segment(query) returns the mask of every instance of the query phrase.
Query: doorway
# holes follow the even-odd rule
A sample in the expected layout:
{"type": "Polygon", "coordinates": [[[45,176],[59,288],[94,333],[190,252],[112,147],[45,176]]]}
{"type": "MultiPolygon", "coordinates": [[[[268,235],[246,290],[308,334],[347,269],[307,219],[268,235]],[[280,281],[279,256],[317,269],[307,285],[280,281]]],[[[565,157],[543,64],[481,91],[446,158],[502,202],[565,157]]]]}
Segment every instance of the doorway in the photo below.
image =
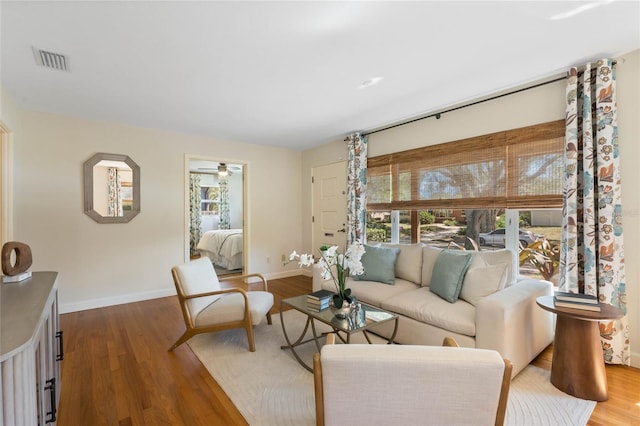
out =
{"type": "Polygon", "coordinates": [[[323,166],[314,167],[312,171],[312,210],[313,214],[312,237],[312,243],[315,250],[324,245],[336,245],[340,247],[345,247],[346,243],[347,215],[347,163],[343,161],[323,166]]]}
{"type": "Polygon", "coordinates": [[[245,187],[246,165],[241,162],[199,157],[188,157],[187,162],[186,190],[187,198],[185,220],[187,227],[186,245],[188,254],[187,259],[206,257],[210,259],[219,276],[241,274],[246,270],[246,258],[247,236],[244,228],[245,218],[245,187]]]}

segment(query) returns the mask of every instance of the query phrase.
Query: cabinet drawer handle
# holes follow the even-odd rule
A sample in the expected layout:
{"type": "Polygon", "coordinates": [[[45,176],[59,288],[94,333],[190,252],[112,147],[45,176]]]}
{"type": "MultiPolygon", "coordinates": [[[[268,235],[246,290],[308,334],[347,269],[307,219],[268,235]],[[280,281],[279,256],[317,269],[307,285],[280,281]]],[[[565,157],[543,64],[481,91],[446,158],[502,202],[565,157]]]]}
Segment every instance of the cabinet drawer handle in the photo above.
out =
{"type": "Polygon", "coordinates": [[[47,419],[46,417],[45,423],[52,423],[56,422],[56,415],[57,411],[56,406],[56,388],[55,383],[57,379],[53,378],[46,381],[46,385],[44,389],[46,391],[50,391],[50,403],[51,411],[46,413],[47,419]]]}
{"type": "Polygon", "coordinates": [[[56,361],[61,361],[64,359],[63,338],[63,331],[59,331],[57,332],[56,332],[55,336],[58,341],[58,352],[56,356],[56,361]]]}

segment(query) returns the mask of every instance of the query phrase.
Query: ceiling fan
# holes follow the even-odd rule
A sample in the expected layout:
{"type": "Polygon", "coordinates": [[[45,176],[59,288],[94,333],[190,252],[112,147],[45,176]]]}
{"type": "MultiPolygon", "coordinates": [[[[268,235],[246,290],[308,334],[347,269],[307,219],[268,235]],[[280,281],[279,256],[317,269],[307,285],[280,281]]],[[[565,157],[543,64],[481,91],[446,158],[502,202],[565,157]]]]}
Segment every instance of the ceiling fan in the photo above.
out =
{"type": "Polygon", "coordinates": [[[207,172],[212,174],[216,174],[219,176],[227,176],[239,172],[241,173],[243,169],[241,165],[230,165],[226,163],[218,163],[216,166],[214,162],[211,167],[198,167],[197,171],[207,172]]]}

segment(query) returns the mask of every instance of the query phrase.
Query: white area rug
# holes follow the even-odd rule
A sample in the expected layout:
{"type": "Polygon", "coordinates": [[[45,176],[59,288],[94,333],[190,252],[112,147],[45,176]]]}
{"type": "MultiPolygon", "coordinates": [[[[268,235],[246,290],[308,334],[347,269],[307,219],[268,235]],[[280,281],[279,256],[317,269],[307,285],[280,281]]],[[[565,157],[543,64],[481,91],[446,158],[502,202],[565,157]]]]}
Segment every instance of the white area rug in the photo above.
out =
{"type": "MultiPolygon", "coordinates": [[[[299,426],[315,424],[315,411],[313,387],[313,375],[298,363],[289,350],[281,350],[280,346],[285,343],[278,315],[273,315],[273,325],[261,324],[255,328],[256,353],[249,352],[244,330],[239,329],[216,333],[198,335],[191,339],[188,344],[213,377],[224,390],[250,425],[299,426]]],[[[506,424],[519,426],[534,425],[586,425],[596,402],[578,399],[559,391],[549,382],[550,372],[529,365],[512,381],[507,412],[506,424]]],[[[304,327],[305,316],[296,311],[286,311],[283,316],[290,339],[296,339],[304,327]]],[[[312,342],[303,346],[302,356],[310,366],[316,347],[312,342]]]]}

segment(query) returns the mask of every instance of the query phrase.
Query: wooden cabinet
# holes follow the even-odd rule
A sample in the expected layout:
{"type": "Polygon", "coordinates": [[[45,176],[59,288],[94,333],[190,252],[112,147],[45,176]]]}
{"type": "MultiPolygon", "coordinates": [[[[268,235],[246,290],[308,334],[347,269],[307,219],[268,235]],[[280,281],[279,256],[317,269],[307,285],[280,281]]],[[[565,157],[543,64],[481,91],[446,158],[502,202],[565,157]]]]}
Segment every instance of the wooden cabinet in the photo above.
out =
{"type": "Polygon", "coordinates": [[[63,348],[62,333],[59,329],[59,319],[57,295],[57,272],[34,272],[30,278],[21,282],[1,285],[0,345],[0,426],[23,425],[55,425],[60,392],[60,362],[63,357],[63,348]]]}

